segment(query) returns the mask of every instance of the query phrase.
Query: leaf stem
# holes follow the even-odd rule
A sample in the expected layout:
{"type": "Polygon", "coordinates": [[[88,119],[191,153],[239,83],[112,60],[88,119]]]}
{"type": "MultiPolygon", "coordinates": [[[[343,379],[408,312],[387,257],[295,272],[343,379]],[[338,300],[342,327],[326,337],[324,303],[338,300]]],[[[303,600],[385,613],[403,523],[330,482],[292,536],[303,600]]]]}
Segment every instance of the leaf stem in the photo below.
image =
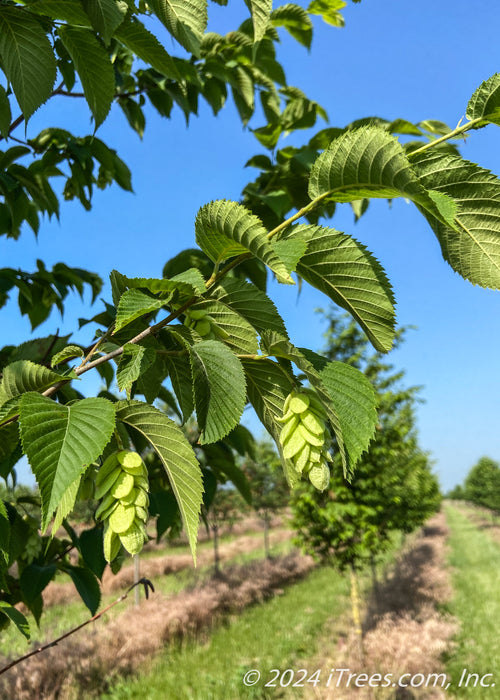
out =
{"type": "Polygon", "coordinates": [[[461,135],[474,128],[482,121],[479,117],[459,126],[458,125],[455,129],[441,137],[430,142],[415,150],[408,153],[406,157],[410,158],[427,150],[443,142],[461,135]]]}

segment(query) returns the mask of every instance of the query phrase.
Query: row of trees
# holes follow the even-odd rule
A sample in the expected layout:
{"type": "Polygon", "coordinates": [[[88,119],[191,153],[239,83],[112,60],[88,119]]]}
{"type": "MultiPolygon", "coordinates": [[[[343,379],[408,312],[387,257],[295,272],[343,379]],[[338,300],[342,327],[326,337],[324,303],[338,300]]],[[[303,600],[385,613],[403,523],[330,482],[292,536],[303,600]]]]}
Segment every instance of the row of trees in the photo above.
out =
{"type": "MultiPolygon", "coordinates": [[[[0,134],[6,146],[0,155],[0,234],[21,239],[27,227],[38,233],[44,217],[59,215],[58,181],[65,200],[75,198],[90,210],[94,188],[114,184],[131,191],[131,174],[121,157],[94,133],[112,108],[122,110],[131,128],[142,134],[148,110],[168,118],[175,109],[190,117],[204,99],[216,114],[230,95],[243,126],[257,113],[265,123],[252,131],[263,150],[249,162],[261,172],[244,190],[240,203],[222,200],[201,206],[193,229],[197,245],[167,261],[161,278],[129,278],[114,269],[110,274],[111,294],[103,312],[94,316],[87,343],[77,344],[55,333],[17,345],[7,342],[0,350],[0,475],[13,483],[18,460],[25,454],[40,490],[40,520],[33,524],[18,503],[0,504],[0,608],[27,635],[27,625],[15,606],[22,601],[38,620],[41,616],[43,588],[60,572],[70,577],[93,612],[100,602],[99,583],[105,567],[102,523],[77,533],[67,521],[76,503],[94,490],[97,474],[108,457],[125,449],[144,455],[148,474],[139,480],[160,535],[181,519],[194,554],[201,510],[209,502],[213,479],[241,482],[236,458],[249,454],[240,418],[249,403],[277,445],[286,479],[293,488],[300,479],[295,463],[285,455],[279,440],[288,399],[310,386],[324,420],[322,459],[333,455],[335,478],[351,477],[377,427],[376,394],[367,374],[353,364],[294,346],[281,315],[265,291],[269,275],[286,285],[309,284],[351,314],[377,350],[388,352],[396,336],[394,295],[385,271],[369,250],[350,235],[317,223],[334,215],[336,207],[347,203],[359,218],[366,210],[370,199],[403,197],[414,203],[437,236],[444,258],[465,280],[499,289],[498,251],[500,183],[490,172],[461,158],[455,139],[500,120],[500,74],[479,85],[466,106],[466,121],[453,129],[437,121],[413,123],[372,118],[318,131],[301,147],[278,147],[281,134],[314,126],[325,111],[287,81],[276,52],[282,27],[307,48],[312,39],[312,15],[318,13],[337,25],[344,2],[312,3],[308,10],[290,3],[272,10],[269,0],[248,0],[248,19],[229,33],[207,32],[207,0],[98,0],[7,0],[0,4],[0,64],[4,79],[0,91],[0,134]],[[30,117],[49,100],[80,99],[87,105],[94,121],[91,133],[82,136],[48,125],[40,134],[32,133],[30,117]],[[84,397],[76,380],[89,371],[98,372],[108,387],[96,396],[84,397]],[[193,440],[180,428],[196,414],[193,440]],[[36,558],[27,553],[26,541],[38,540],[36,558]],[[78,567],[69,562],[69,549],[79,552],[78,567]],[[63,538],[56,534],[59,524],[67,531],[63,538]]],[[[103,281],[91,272],[59,263],[50,270],[41,261],[36,270],[0,269],[0,305],[17,295],[19,310],[36,328],[56,307],[62,311],[69,289],[99,294],[103,281]]],[[[378,473],[371,472],[367,491],[378,491],[378,473]]],[[[125,555],[123,549],[110,563],[115,572],[125,555]]]]}
{"type": "Polygon", "coordinates": [[[500,464],[489,457],[485,456],[480,458],[476,464],[469,471],[463,483],[456,486],[447,494],[448,498],[459,500],[465,500],[490,509],[496,512],[500,512],[500,464]]]}

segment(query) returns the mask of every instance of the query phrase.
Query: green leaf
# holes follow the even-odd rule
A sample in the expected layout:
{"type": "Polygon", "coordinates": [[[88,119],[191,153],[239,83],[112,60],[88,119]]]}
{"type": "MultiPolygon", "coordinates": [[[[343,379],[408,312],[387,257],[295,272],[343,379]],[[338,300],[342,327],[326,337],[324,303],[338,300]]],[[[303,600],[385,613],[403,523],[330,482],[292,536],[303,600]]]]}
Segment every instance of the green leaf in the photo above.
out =
{"type": "Polygon", "coordinates": [[[8,565],[9,560],[10,530],[10,523],[6,509],[3,500],[0,499],[0,569],[5,569],[8,565]]]}
{"type": "Polygon", "coordinates": [[[176,498],[181,514],[194,561],[196,562],[196,544],[203,490],[200,466],[190,445],[179,427],[164,414],[153,406],[137,401],[120,401],[117,405],[117,418],[140,432],[151,444],[163,463],[176,498]]]}
{"type": "Polygon", "coordinates": [[[198,422],[201,431],[200,440],[201,444],[213,443],[227,435],[239,422],[246,402],[246,390],[245,377],[241,363],[237,357],[226,346],[219,342],[209,340],[198,343],[190,348],[190,354],[193,376],[194,397],[198,422]]]}
{"type": "Polygon", "coordinates": [[[270,14],[272,10],[272,0],[245,0],[246,3],[250,10],[251,14],[254,33],[254,42],[258,42],[264,37],[268,24],[269,24],[270,14]]]}
{"type": "Polygon", "coordinates": [[[349,312],[359,323],[376,349],[386,353],[390,349],[394,338],[395,324],[394,297],[390,283],[381,265],[371,253],[360,243],[348,235],[329,228],[311,225],[299,225],[292,228],[289,235],[292,239],[296,237],[307,242],[307,250],[297,265],[297,272],[307,282],[325,294],[334,302],[349,312]]]}
{"type": "Polygon", "coordinates": [[[0,405],[9,400],[26,392],[43,391],[64,378],[64,376],[49,369],[28,360],[19,360],[9,365],[3,369],[2,379],[0,383],[0,405]]]}
{"type": "Polygon", "coordinates": [[[178,402],[183,416],[183,422],[186,422],[192,414],[194,410],[193,383],[191,365],[188,357],[172,357],[166,356],[165,361],[168,368],[168,373],[178,402]]]}
{"type": "Polygon", "coordinates": [[[250,252],[272,270],[276,275],[279,281],[283,283],[294,284],[285,265],[279,258],[272,247],[267,237],[267,232],[260,220],[240,204],[225,200],[218,200],[210,203],[201,208],[198,213],[195,224],[196,240],[201,249],[215,262],[219,263],[236,255],[250,252]]]}
{"type": "Polygon", "coordinates": [[[8,96],[6,91],[4,87],[0,85],[0,134],[6,139],[8,138],[12,119],[10,104],[8,96]]]}
{"type": "Polygon", "coordinates": [[[283,335],[287,335],[286,327],[275,306],[271,299],[263,292],[246,280],[231,278],[222,279],[218,286],[211,291],[211,296],[231,308],[244,318],[260,333],[269,330],[275,331],[283,335]]]}
{"type": "Polygon", "coordinates": [[[423,211],[439,241],[444,259],[464,278],[475,284],[496,289],[500,287],[500,180],[489,171],[456,155],[436,152],[425,152],[412,157],[413,164],[424,186],[449,196],[455,201],[457,208],[455,229],[447,226],[427,211],[423,211]]]}
{"type": "Polygon", "coordinates": [[[81,0],[86,13],[90,19],[93,29],[101,35],[105,44],[108,45],[115,31],[123,21],[127,12],[128,7],[126,2],[120,2],[116,0],[81,0]]]}
{"type": "Polygon", "coordinates": [[[188,284],[197,294],[201,295],[206,292],[206,287],[205,280],[201,272],[196,268],[190,268],[180,273],[171,278],[171,282],[188,284]]]}
{"type": "Polygon", "coordinates": [[[242,360],[247,382],[248,397],[259,418],[274,440],[279,451],[285,475],[291,488],[297,485],[299,478],[292,462],[284,458],[280,442],[280,436],[282,425],[277,421],[283,416],[285,400],[294,387],[292,381],[277,363],[267,359],[262,360],[242,360]]]}
{"type": "Polygon", "coordinates": [[[57,570],[56,564],[50,564],[46,566],[41,566],[32,563],[24,568],[20,577],[19,582],[23,600],[29,608],[33,611],[32,607],[37,601],[43,591],[53,578],[57,570]]]}
{"type": "Polygon", "coordinates": [[[116,317],[115,332],[119,330],[141,316],[155,312],[162,308],[166,303],[166,299],[157,299],[152,297],[137,289],[130,289],[123,293],[121,297],[118,305],[116,317]]]}
{"type": "Polygon", "coordinates": [[[90,398],[79,401],[70,406],[58,404],[46,397],[31,392],[22,396],[20,403],[20,429],[23,446],[40,489],[42,505],[42,529],[45,531],[52,516],[66,490],[103,451],[113,432],[115,424],[115,409],[112,403],[102,398],[90,398]]]}
{"type": "Polygon", "coordinates": [[[75,505],[81,480],[84,472],[82,472],[68,487],[64,492],[59,501],[52,525],[52,535],[54,536],[62,525],[64,520],[72,511],[75,505]]]}
{"type": "Polygon", "coordinates": [[[25,616],[16,608],[4,601],[0,601],[0,611],[4,614],[8,616],[10,620],[14,623],[16,627],[27,640],[30,641],[30,630],[29,623],[25,616]]]}
{"type": "Polygon", "coordinates": [[[26,122],[39,107],[50,97],[56,77],[56,60],[49,40],[42,27],[32,14],[19,7],[0,6],[0,56],[2,60],[2,67],[11,85],[26,122]]]}
{"type": "Polygon", "coordinates": [[[58,33],[65,47],[72,59],[82,84],[84,95],[95,121],[96,130],[107,116],[115,94],[115,77],[113,67],[107,53],[90,30],[66,26],[58,28],[58,33]]]}
{"type": "Polygon", "coordinates": [[[309,196],[313,199],[323,195],[336,202],[347,202],[366,197],[371,198],[386,198],[405,197],[415,201],[427,201],[426,193],[412,167],[399,141],[380,126],[368,126],[348,131],[332,141],[329,148],[320,155],[312,167],[309,184],[309,196]]]}
{"type": "Polygon", "coordinates": [[[123,352],[119,359],[116,377],[120,392],[124,390],[130,391],[132,383],[149,368],[155,359],[155,352],[150,348],[135,344],[129,343],[124,345],[123,352]]]}
{"type": "Polygon", "coordinates": [[[100,605],[101,595],[99,584],[93,572],[86,568],[73,566],[67,566],[64,570],[71,578],[80,596],[92,615],[95,615],[100,605]]]}
{"type": "MultiPolygon", "coordinates": [[[[220,335],[219,339],[231,348],[234,352],[244,354],[256,354],[258,351],[257,332],[244,317],[230,307],[218,300],[217,301],[209,299],[200,302],[190,307],[189,312],[200,310],[206,311],[212,319],[215,326],[214,335],[220,335]]],[[[211,336],[211,339],[216,339],[211,336]]]]}
{"type": "Polygon", "coordinates": [[[84,352],[82,348],[78,346],[74,345],[69,345],[64,348],[60,351],[55,354],[51,359],[51,366],[53,367],[62,362],[68,359],[78,357],[84,357],[84,352]]]}
{"type": "Polygon", "coordinates": [[[172,58],[167,52],[157,38],[146,29],[143,24],[133,17],[121,25],[115,33],[115,37],[135,54],[139,58],[167,77],[176,80],[181,80],[180,76],[176,66],[172,58]]]}
{"type": "Polygon", "coordinates": [[[71,24],[83,26],[91,26],[90,19],[84,10],[80,0],[37,0],[29,3],[29,10],[48,17],[55,19],[63,20],[71,24]]]}
{"type": "Polygon", "coordinates": [[[364,374],[355,368],[343,362],[329,362],[319,373],[323,384],[335,407],[341,426],[343,439],[351,461],[354,465],[361,455],[367,448],[373,436],[378,418],[375,408],[376,400],[374,389],[371,383],[364,374]]]}
{"type": "Polygon", "coordinates": [[[270,17],[271,21],[274,26],[283,26],[290,34],[294,38],[300,43],[308,48],[311,46],[313,27],[312,23],[306,10],[300,6],[295,4],[285,4],[273,10],[270,17]]]}
{"type": "Polygon", "coordinates": [[[200,52],[200,43],[208,21],[206,0],[149,0],[149,6],[168,30],[187,51],[199,58],[200,52]]]}
{"type": "Polygon", "coordinates": [[[466,114],[467,119],[472,120],[480,119],[482,120],[478,127],[483,126],[488,122],[500,125],[500,73],[496,73],[479,86],[472,96],[468,104],[466,114]]]}
{"type": "Polygon", "coordinates": [[[101,580],[107,563],[104,556],[103,549],[103,528],[97,525],[96,527],[82,532],[79,539],[79,548],[85,563],[96,576],[101,580]]]}
{"type": "Polygon", "coordinates": [[[272,240],[272,246],[280,258],[284,262],[286,267],[289,272],[296,271],[298,263],[303,256],[307,248],[307,244],[305,240],[298,237],[296,238],[284,238],[280,240],[272,240]]]}
{"type": "Polygon", "coordinates": [[[342,10],[347,4],[345,0],[312,0],[308,8],[308,13],[315,15],[320,15],[326,23],[336,27],[343,27],[345,23],[342,15],[339,10],[342,10]]]}

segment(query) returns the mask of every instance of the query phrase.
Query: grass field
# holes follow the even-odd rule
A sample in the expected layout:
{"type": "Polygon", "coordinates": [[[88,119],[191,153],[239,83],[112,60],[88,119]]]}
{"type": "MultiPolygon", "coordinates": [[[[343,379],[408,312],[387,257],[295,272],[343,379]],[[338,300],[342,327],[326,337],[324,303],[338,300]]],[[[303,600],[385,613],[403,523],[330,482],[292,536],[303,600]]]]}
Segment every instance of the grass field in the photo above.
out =
{"type": "Polygon", "coordinates": [[[450,529],[449,546],[449,562],[452,568],[452,582],[454,593],[448,609],[460,622],[460,631],[455,640],[456,648],[448,655],[447,672],[453,681],[453,692],[455,697],[488,698],[500,698],[500,589],[499,585],[500,567],[500,547],[489,535],[488,528],[478,529],[461,510],[448,506],[446,512],[450,529]],[[477,674],[479,679],[483,678],[483,687],[478,686],[480,681],[473,676],[467,687],[458,685],[465,668],[466,674],[477,674]],[[485,686],[496,682],[496,687],[485,686]]]}

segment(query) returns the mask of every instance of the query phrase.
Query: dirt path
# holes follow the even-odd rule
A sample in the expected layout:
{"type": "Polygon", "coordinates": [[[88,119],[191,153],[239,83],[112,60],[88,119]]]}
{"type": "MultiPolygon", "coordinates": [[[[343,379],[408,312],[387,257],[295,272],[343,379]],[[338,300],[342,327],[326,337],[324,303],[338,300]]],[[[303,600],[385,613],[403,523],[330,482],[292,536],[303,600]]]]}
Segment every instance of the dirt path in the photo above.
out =
{"type": "MultiPolygon", "coordinates": [[[[387,579],[379,584],[377,592],[372,591],[366,599],[364,615],[364,658],[361,662],[350,615],[346,614],[342,619],[332,621],[325,633],[324,648],[328,649],[328,655],[320,654],[308,664],[308,668],[349,669],[353,672],[384,675],[391,672],[396,679],[402,674],[426,674],[443,672],[442,653],[450,648],[452,637],[456,630],[456,624],[437,609],[452,596],[446,560],[446,548],[447,528],[444,514],[440,513],[430,520],[417,537],[411,539],[398,559],[395,567],[387,579]]],[[[344,683],[337,687],[311,689],[306,697],[319,698],[387,700],[391,698],[423,698],[436,700],[447,697],[440,689],[412,689],[411,693],[403,690],[346,687],[344,683]]]]}

